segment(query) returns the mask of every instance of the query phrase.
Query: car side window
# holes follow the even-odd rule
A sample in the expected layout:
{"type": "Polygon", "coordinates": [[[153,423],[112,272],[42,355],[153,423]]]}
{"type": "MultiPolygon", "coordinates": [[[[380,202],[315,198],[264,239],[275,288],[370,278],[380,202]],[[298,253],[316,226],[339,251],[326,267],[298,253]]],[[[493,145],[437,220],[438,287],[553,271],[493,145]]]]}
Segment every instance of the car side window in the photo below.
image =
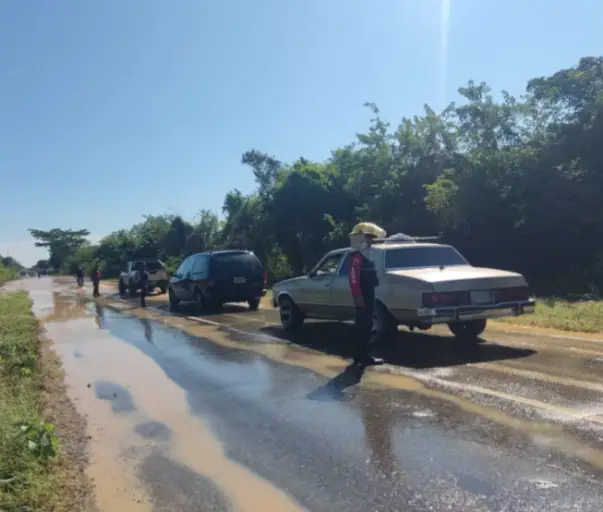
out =
{"type": "Polygon", "coordinates": [[[208,260],[207,256],[203,255],[204,256],[199,256],[195,257],[192,267],[192,271],[191,272],[193,279],[203,279],[207,278],[208,268],[208,260]]]}
{"type": "Polygon", "coordinates": [[[191,257],[187,257],[189,258],[185,259],[178,269],[177,268],[176,274],[180,277],[184,277],[185,274],[190,270],[192,262],[193,261],[191,257]]]}
{"type": "Polygon", "coordinates": [[[336,253],[328,256],[320,262],[313,272],[314,276],[319,277],[330,275],[334,276],[336,272],[342,257],[342,253],[336,253]]]}
{"type": "Polygon", "coordinates": [[[344,257],[344,260],[342,264],[338,273],[339,277],[343,276],[347,277],[348,275],[349,269],[349,265],[350,253],[346,253],[344,257]]]}

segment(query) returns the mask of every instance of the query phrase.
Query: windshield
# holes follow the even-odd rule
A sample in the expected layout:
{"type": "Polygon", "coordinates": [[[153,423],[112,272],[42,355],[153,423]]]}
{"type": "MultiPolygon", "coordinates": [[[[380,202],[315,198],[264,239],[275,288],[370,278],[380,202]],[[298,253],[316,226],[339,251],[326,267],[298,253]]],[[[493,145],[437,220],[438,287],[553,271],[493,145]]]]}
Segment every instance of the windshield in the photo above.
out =
{"type": "Polygon", "coordinates": [[[430,246],[428,247],[409,247],[387,250],[385,257],[385,265],[386,269],[399,269],[449,266],[470,265],[453,247],[439,246],[430,246]]]}

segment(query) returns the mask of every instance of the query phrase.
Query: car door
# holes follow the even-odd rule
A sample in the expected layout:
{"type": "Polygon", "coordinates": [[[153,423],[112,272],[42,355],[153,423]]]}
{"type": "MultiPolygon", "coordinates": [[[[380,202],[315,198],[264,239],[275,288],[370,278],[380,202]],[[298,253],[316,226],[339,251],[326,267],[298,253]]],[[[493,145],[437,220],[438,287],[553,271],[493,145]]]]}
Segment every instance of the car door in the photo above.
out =
{"type": "Polygon", "coordinates": [[[201,254],[194,257],[191,270],[191,291],[193,295],[192,300],[194,299],[194,291],[195,287],[199,287],[199,289],[204,290],[207,284],[209,268],[209,255],[205,254],[201,254]]]}
{"type": "Polygon", "coordinates": [[[330,295],[332,283],[337,274],[344,253],[339,252],[337,253],[330,253],[323,257],[312,271],[300,290],[298,294],[298,305],[308,316],[316,318],[335,318],[330,307],[330,295]]]}
{"type": "Polygon", "coordinates": [[[330,290],[330,302],[332,313],[337,319],[342,321],[354,319],[355,315],[354,303],[351,292],[348,273],[349,271],[349,263],[351,251],[345,253],[344,258],[337,272],[337,275],[333,278],[330,290]]]}

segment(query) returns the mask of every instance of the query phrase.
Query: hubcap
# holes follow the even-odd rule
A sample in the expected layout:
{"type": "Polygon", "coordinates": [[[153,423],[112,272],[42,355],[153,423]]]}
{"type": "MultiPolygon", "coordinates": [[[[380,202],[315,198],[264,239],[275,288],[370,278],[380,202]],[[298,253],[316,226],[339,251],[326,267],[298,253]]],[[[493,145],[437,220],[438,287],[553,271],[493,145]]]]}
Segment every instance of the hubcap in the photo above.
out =
{"type": "Polygon", "coordinates": [[[285,325],[290,325],[291,321],[292,314],[291,310],[291,306],[288,302],[284,302],[286,303],[281,304],[280,311],[281,322],[285,325]]]}

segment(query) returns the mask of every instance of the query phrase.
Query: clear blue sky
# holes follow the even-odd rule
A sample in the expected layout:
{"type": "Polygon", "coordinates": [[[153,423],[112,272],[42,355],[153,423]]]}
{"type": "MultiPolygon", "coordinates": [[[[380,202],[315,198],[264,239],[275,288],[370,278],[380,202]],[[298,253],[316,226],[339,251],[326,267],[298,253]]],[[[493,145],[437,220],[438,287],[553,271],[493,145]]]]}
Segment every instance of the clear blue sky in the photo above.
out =
{"type": "Polygon", "coordinates": [[[367,126],[368,114],[361,104],[373,100],[391,122],[420,112],[425,102],[437,108],[456,98],[456,89],[470,78],[489,82],[494,89],[521,93],[528,79],[574,65],[582,55],[599,55],[603,46],[603,3],[599,0],[335,0],[97,0],[3,0],[0,4],[0,248],[32,264],[42,253],[32,250],[26,228],[86,228],[98,236],[140,221],[143,214],[176,212],[190,219],[200,208],[220,209],[225,192],[236,187],[248,193],[253,187],[251,172],[240,165],[241,153],[253,148],[271,153],[285,161],[297,158],[325,159],[333,148],[349,142],[367,126]]]}

